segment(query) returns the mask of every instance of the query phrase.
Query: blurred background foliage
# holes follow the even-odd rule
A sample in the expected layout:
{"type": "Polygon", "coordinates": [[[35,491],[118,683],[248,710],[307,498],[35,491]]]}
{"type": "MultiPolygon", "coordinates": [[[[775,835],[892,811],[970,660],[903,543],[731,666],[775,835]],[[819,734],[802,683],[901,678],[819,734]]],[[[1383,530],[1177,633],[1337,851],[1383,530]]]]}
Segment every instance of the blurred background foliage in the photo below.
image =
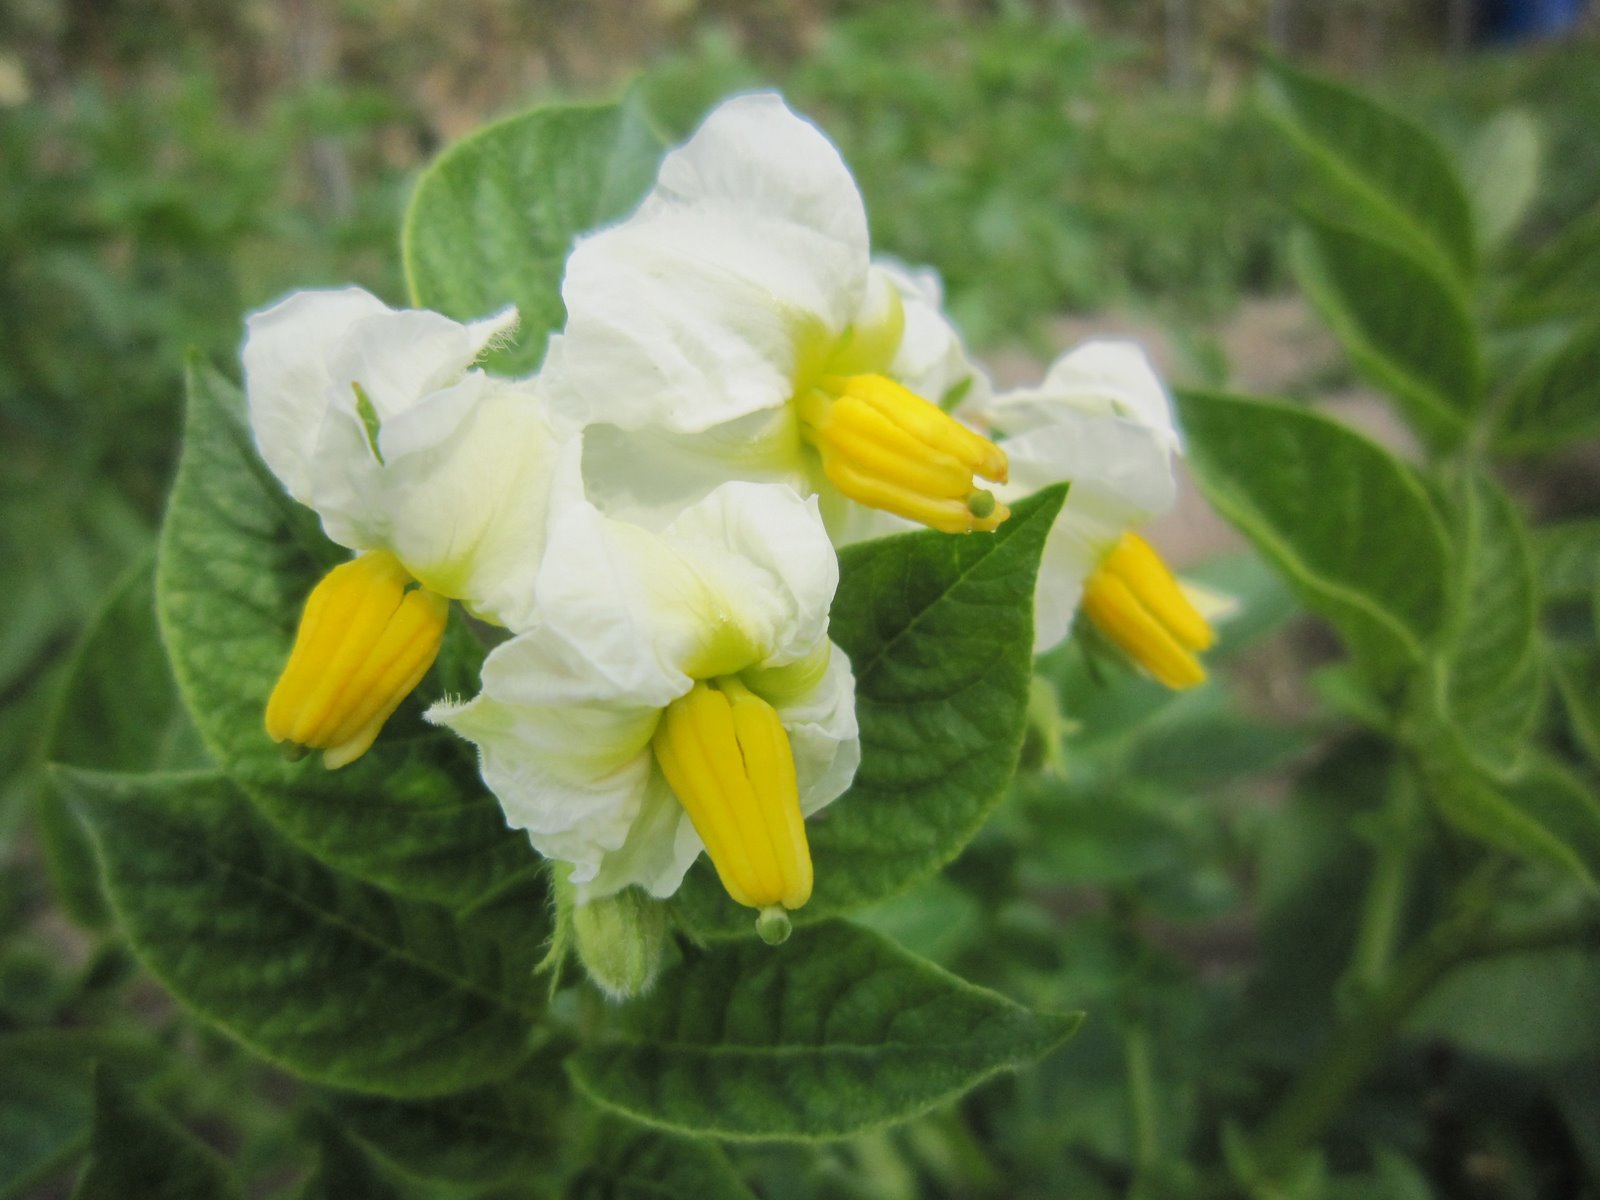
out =
{"type": "MultiPolygon", "coordinates": [[[[941,270],[955,314],[978,350],[1033,363],[1104,316],[1164,331],[1178,375],[1214,384],[1259,369],[1234,323],[1250,304],[1289,288],[1287,249],[1297,165],[1255,110],[1252,65],[1261,46],[1358,81],[1439,131],[1469,164],[1507,109],[1536,129],[1541,184],[1502,256],[1524,261],[1600,205],[1600,80],[1593,34],[1512,49],[1487,46],[1493,7],[1455,3],[1068,0],[749,4],[726,0],[12,0],[0,12],[0,566],[9,588],[0,659],[0,1164],[0,1197],[52,1194],[86,1145],[86,1063],[111,1062],[234,1160],[259,1195],[300,1177],[317,1139],[302,1091],[180,1015],[108,933],[94,896],[55,898],[49,871],[61,849],[41,774],[50,739],[99,737],[93,719],[53,723],[82,632],[118,577],[143,570],[178,446],[180,373],[188,349],[234,374],[243,313],[295,288],[355,282],[403,304],[396,230],[413,179],[435,152],[484,120],[548,98],[602,96],[636,83],[673,138],[730,90],[775,85],[836,140],[863,187],[878,250],[941,270]]],[[[1385,831],[1362,823],[1386,753],[1304,681],[1328,644],[1256,558],[1234,553],[1197,574],[1243,600],[1250,619],[1228,627],[1220,685],[1177,699],[1137,680],[1106,680],[1078,646],[1045,662],[1061,703],[1041,699],[1034,774],[947,876],[872,914],[876,926],[970,978],[1045,1007],[1087,1007],[1095,1016],[1072,1049],[1025,1077],[991,1083],[950,1112],[840,1146],[764,1151],[746,1163],[763,1196],[1119,1196],[1136,1175],[1151,1195],[1194,1194],[1161,1167],[1224,1113],[1247,1114],[1290,1070],[1341,997],[1367,850],[1385,831]],[[1052,759],[1060,732],[1070,732],[1071,772],[1052,759]]],[[[1596,976],[1584,963],[1510,960],[1459,977],[1419,1014],[1411,1041],[1335,1131],[1333,1164],[1350,1196],[1561,1197],[1598,1194],[1596,976]],[[1573,999],[1524,1027],[1505,1018],[1542,988],[1573,999]]],[[[1521,493],[1549,515],[1592,516],[1598,504],[1593,455],[1584,451],[1523,472],[1521,493]]],[[[1317,395],[1349,388],[1349,369],[1309,352],[1282,378],[1317,395]]]]}

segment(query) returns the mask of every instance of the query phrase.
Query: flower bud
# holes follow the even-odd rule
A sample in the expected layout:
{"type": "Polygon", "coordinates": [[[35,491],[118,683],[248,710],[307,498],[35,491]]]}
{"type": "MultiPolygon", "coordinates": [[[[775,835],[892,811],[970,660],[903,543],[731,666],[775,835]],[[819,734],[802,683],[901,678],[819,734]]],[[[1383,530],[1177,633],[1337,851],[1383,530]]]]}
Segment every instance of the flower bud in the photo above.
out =
{"type": "Polygon", "coordinates": [[[639,996],[648,990],[658,975],[667,935],[666,906],[635,886],[618,893],[577,906],[572,911],[572,929],[578,955],[593,982],[611,999],[620,1001],[639,996]]]}

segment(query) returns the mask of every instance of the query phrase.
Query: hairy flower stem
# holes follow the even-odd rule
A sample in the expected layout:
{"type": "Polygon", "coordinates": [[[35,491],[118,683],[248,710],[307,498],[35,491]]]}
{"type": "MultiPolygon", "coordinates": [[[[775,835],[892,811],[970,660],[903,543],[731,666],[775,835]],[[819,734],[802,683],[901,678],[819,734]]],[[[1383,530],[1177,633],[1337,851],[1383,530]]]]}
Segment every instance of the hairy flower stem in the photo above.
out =
{"type": "Polygon", "coordinates": [[[1456,965],[1472,955],[1474,942],[1489,919],[1500,863],[1491,862],[1465,882],[1456,897],[1454,911],[1440,921],[1423,939],[1398,959],[1381,984],[1356,1006],[1351,1016],[1340,1024],[1255,1139],[1254,1165],[1266,1179],[1285,1174],[1333,1121],[1357,1087],[1379,1061],[1390,1042],[1416,1005],[1456,965]]]}

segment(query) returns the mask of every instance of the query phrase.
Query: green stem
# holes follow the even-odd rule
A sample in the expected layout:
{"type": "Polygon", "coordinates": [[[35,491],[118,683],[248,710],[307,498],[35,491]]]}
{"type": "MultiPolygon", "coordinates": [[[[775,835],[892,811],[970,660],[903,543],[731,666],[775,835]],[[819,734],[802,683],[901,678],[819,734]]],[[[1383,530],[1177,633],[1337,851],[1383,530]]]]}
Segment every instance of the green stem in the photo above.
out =
{"type": "Polygon", "coordinates": [[[1472,876],[1458,894],[1455,911],[1434,927],[1426,937],[1398,960],[1382,985],[1359,1005],[1352,1017],[1338,1027],[1256,1138],[1253,1161],[1266,1178],[1282,1176],[1334,1120],[1353,1091],[1373,1068],[1412,1009],[1452,967],[1472,953],[1473,944],[1489,914],[1497,868],[1472,876]]]}
{"type": "Polygon", "coordinates": [[[1159,1155],[1158,1114],[1149,1032],[1144,1022],[1135,1020],[1127,1028],[1124,1039],[1124,1050],[1129,1092],[1135,1164],[1141,1172],[1155,1163],[1159,1155]]]}
{"type": "Polygon", "coordinates": [[[1366,990],[1380,984],[1388,972],[1407,896],[1413,845],[1413,818],[1415,811],[1415,788],[1410,773],[1402,766],[1395,767],[1387,803],[1376,828],[1375,859],[1358,936],[1346,980],[1366,990]]]}

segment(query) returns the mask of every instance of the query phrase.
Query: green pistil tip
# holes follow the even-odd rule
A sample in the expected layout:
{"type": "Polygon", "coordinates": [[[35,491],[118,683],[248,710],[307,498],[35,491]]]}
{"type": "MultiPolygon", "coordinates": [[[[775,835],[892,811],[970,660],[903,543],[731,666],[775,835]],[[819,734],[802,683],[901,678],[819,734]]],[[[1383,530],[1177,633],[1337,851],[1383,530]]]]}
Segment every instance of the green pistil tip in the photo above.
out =
{"type": "Polygon", "coordinates": [[[983,489],[977,489],[970,493],[966,500],[966,505],[970,513],[978,519],[984,519],[988,517],[994,512],[996,505],[996,499],[992,493],[983,489]]]}
{"type": "Polygon", "coordinates": [[[792,931],[791,920],[786,910],[779,905],[770,905],[760,910],[755,923],[757,932],[763,941],[772,946],[780,945],[788,939],[792,931]]]}

